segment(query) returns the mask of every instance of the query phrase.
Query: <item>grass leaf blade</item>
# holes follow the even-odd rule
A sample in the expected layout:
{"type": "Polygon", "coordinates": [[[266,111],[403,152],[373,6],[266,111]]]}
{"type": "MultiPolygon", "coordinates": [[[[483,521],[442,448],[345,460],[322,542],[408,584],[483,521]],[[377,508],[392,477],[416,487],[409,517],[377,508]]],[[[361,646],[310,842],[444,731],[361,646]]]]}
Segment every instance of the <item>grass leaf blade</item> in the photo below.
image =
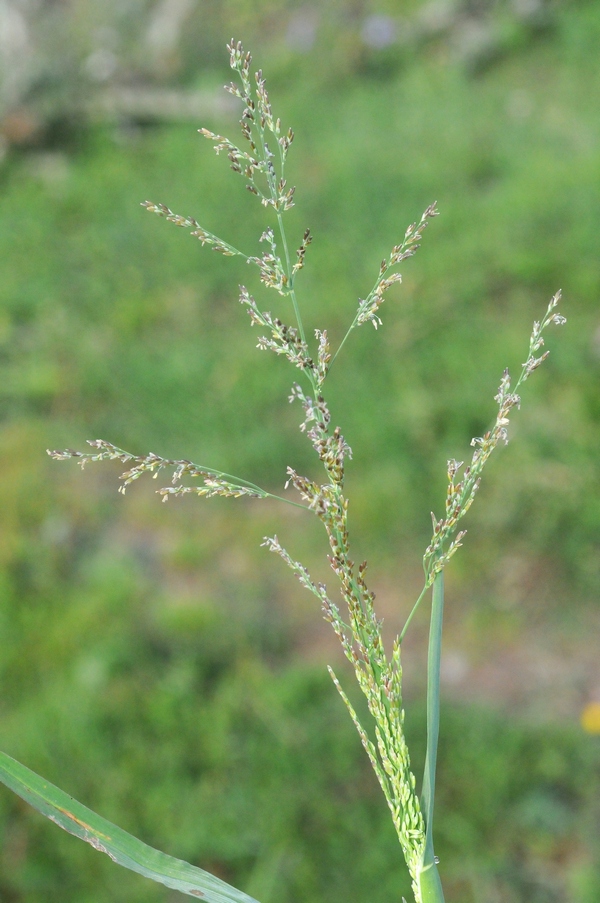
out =
{"type": "Polygon", "coordinates": [[[67,794],[6,754],[0,752],[0,781],[49,819],[68,832],[91,844],[94,848],[107,854],[114,862],[168,887],[210,903],[256,903],[255,899],[207,872],[188,863],[152,848],[79,803],[67,794]]]}

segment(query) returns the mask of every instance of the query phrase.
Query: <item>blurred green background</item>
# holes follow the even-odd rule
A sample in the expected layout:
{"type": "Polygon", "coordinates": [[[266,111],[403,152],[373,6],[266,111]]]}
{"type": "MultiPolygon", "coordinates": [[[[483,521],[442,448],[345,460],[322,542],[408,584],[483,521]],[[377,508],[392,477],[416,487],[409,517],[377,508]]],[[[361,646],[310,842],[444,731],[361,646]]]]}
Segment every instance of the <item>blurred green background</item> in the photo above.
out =
{"type": "MultiPolygon", "coordinates": [[[[315,236],[298,286],[307,322],[339,340],[392,245],[435,198],[441,211],[382,310],[383,328],[358,330],[331,372],[332,414],[355,451],[347,474],[356,560],[366,557],[390,635],[399,628],[420,588],[420,557],[430,537],[430,511],[442,512],[447,457],[463,459],[495,413],[493,398],[504,366],[516,373],[525,359],[531,325],[560,286],[568,326],[548,334],[549,360],[523,388],[523,411],[515,413],[510,442],[489,465],[464,547],[449,567],[436,845],[449,903],[596,903],[600,898],[600,676],[598,595],[600,588],[600,336],[598,236],[600,232],[600,6],[595,2],[523,0],[292,3],[288,0],[4,2],[0,5],[0,403],[1,407],[0,666],[2,748],[127,830],[238,885],[265,903],[386,903],[411,893],[388,813],[352,725],[324,669],[331,662],[352,692],[352,678],[312,599],[260,541],[276,531],[291,553],[333,587],[318,522],[298,511],[262,501],[181,499],[161,506],[149,479],[117,495],[119,467],[51,462],[45,448],[80,448],[98,436],[138,454],[151,451],[225,469],[281,493],[287,464],[315,476],[319,471],[286,398],[294,375],[285,360],[259,353],[236,294],[242,280],[272,311],[285,315],[244,264],[215,255],[138,206],[145,198],[165,203],[253,254],[269,218],[196,131],[201,125],[234,137],[240,112],[220,86],[229,79],[225,42],[240,37],[266,73],[276,114],[297,132],[288,173],[298,190],[287,228],[294,243],[308,225],[315,236]]],[[[122,869],[52,826],[4,790],[0,794],[0,900],[5,903],[170,903],[183,898],[122,869]]],[[[423,610],[407,640],[404,660],[408,727],[418,772],[424,759],[423,691],[427,612],[423,610]]]]}

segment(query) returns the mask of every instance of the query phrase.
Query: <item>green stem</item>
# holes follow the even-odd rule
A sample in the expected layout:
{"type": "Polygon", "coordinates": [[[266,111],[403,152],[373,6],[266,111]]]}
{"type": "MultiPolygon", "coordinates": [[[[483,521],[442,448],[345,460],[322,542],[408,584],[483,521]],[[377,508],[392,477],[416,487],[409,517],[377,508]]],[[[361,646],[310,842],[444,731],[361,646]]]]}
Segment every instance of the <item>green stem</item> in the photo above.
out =
{"type": "Polygon", "coordinates": [[[328,369],[328,373],[338,356],[351,333],[355,327],[358,318],[359,317],[355,316],[354,320],[346,333],[331,360],[328,369]]]}
{"type": "Polygon", "coordinates": [[[265,491],[265,497],[280,501],[298,508],[305,510],[310,510],[307,505],[300,504],[284,497],[279,496],[265,491]]]}
{"type": "Polygon", "coordinates": [[[444,898],[433,845],[433,824],[435,777],[439,731],[440,689],[440,672],[444,593],[444,582],[443,571],[439,571],[434,580],[428,655],[427,718],[427,745],[422,796],[422,808],[426,829],[426,840],[422,866],[419,878],[419,885],[421,889],[421,903],[443,903],[444,898]]]}
{"type": "Polygon", "coordinates": [[[212,469],[206,468],[205,472],[219,478],[232,481],[234,485],[238,485],[261,493],[262,497],[277,500],[301,509],[308,510],[308,506],[295,502],[293,500],[271,493],[254,483],[224,472],[212,469]]]}
{"type": "Polygon", "coordinates": [[[419,876],[420,903],[445,903],[445,900],[439,874],[436,863],[434,862],[429,866],[424,866],[419,876]]]}
{"type": "MultiPolygon", "coordinates": [[[[364,302],[359,302],[359,308],[351,324],[343,338],[329,365],[328,371],[330,370],[342,349],[348,338],[357,325],[361,310],[361,304],[364,302]]],[[[366,303],[373,297],[379,281],[378,279],[364,303],[366,303]]],[[[391,268],[388,266],[384,272],[380,274],[380,279],[387,274],[391,268]]]]}
{"type": "Polygon", "coordinates": [[[281,213],[278,210],[277,215],[279,230],[284,250],[284,254],[286,263],[286,269],[291,298],[300,336],[303,343],[306,344],[306,338],[293,284],[293,279],[291,262],[284,225],[281,213]]]}
{"type": "Polygon", "coordinates": [[[426,583],[421,592],[411,611],[399,636],[399,643],[401,644],[403,640],[411,621],[417,610],[425,594],[429,588],[430,584],[426,583]]]}
{"type": "Polygon", "coordinates": [[[279,229],[284,249],[284,253],[286,262],[286,267],[288,279],[290,283],[290,288],[293,280],[291,269],[291,260],[287,243],[287,240],[281,213],[277,210],[277,217],[279,229]]]}

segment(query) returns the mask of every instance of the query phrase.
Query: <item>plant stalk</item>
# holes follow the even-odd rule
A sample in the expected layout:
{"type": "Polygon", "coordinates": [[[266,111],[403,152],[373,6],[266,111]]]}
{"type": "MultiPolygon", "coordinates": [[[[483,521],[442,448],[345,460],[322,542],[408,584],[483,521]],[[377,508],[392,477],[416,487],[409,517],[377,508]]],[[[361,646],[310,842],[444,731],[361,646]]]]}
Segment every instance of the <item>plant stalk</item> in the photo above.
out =
{"type": "Polygon", "coordinates": [[[434,580],[428,654],[427,719],[427,747],[423,782],[422,807],[426,830],[426,839],[422,867],[419,875],[420,903],[444,903],[444,897],[433,845],[433,821],[435,778],[439,730],[440,694],[440,672],[444,595],[444,582],[443,571],[439,571],[434,580]]]}

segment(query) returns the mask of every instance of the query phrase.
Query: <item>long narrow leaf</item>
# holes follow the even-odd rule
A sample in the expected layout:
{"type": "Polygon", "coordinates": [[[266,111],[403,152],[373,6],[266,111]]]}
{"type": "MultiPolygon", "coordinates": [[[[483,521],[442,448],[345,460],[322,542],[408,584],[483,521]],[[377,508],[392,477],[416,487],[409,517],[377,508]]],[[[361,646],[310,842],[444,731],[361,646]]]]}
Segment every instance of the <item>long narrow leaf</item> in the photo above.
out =
{"type": "Polygon", "coordinates": [[[114,862],[168,887],[211,903],[257,903],[253,898],[203,870],[152,848],[95,813],[9,756],[0,751],[0,781],[49,819],[68,832],[91,844],[94,848],[107,854],[114,862]]]}

